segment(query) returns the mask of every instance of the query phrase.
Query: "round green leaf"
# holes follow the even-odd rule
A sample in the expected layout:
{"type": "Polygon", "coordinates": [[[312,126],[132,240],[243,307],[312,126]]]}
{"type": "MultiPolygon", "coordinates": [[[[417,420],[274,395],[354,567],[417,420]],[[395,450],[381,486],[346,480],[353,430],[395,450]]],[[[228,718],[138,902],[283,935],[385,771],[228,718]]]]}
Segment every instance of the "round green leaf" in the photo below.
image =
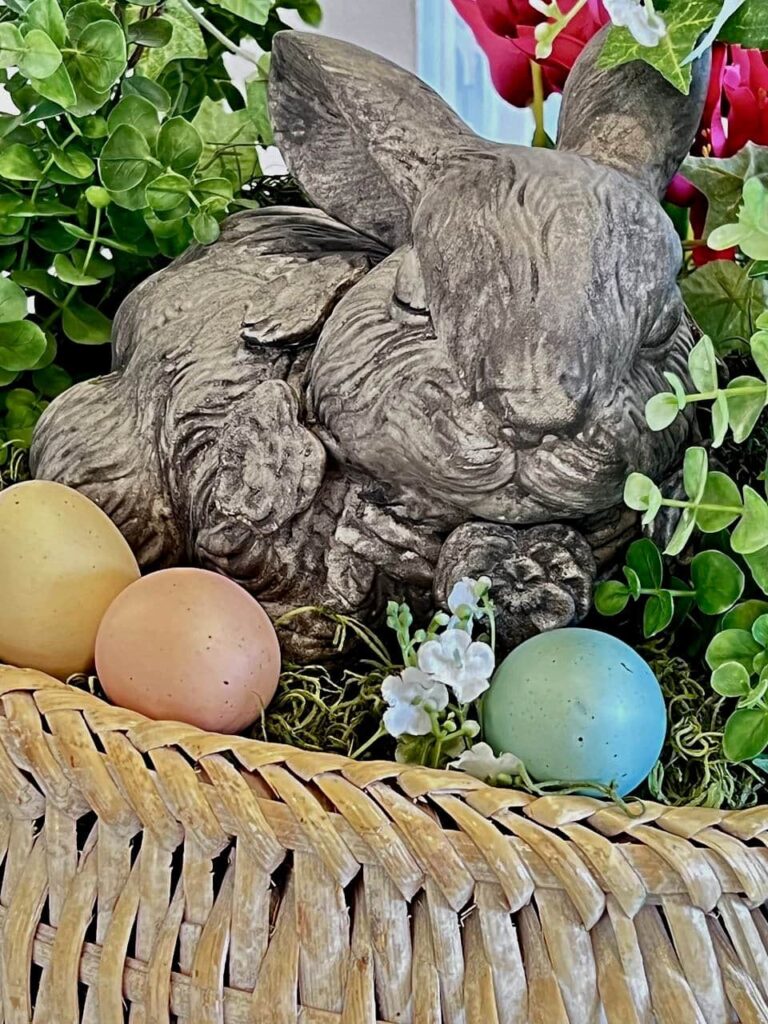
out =
{"type": "Polygon", "coordinates": [[[744,666],[737,662],[730,662],[722,665],[712,674],[711,683],[713,689],[722,696],[735,698],[747,695],[750,691],[750,674],[744,666]]]}
{"type": "Polygon", "coordinates": [[[62,327],[66,336],[72,341],[84,345],[98,345],[108,343],[111,338],[111,321],[96,308],[87,304],[78,295],[62,313],[62,327]]]}
{"type": "Polygon", "coordinates": [[[63,14],[57,0],[34,0],[26,8],[23,19],[23,27],[25,31],[37,29],[43,32],[60,48],[66,45],[67,33],[63,14]]]}
{"type": "Polygon", "coordinates": [[[18,66],[21,73],[30,78],[45,79],[52,75],[62,63],[62,56],[58,48],[44,31],[37,29],[33,29],[24,36],[24,50],[20,57],[18,66]]]}
{"type": "Polygon", "coordinates": [[[734,439],[737,443],[741,443],[749,437],[768,401],[768,383],[750,375],[736,378],[729,383],[726,390],[726,397],[729,409],[729,417],[734,439]]]}
{"type": "Polygon", "coordinates": [[[100,20],[87,25],[78,36],[74,45],[75,50],[74,63],[86,84],[96,92],[104,92],[110,89],[119,79],[126,67],[126,41],[122,28],[112,20],[100,20]]]}
{"type": "Polygon", "coordinates": [[[744,574],[735,562],[725,554],[715,549],[697,554],[691,562],[691,581],[696,594],[696,602],[700,610],[708,615],[720,615],[733,606],[739,599],[744,591],[745,581],[744,574]]]}
{"type": "Polygon", "coordinates": [[[159,130],[160,124],[158,114],[154,105],[147,99],[137,95],[127,95],[120,100],[111,112],[108,119],[108,128],[111,133],[121,125],[131,125],[149,140],[154,141],[159,130]]]}
{"type": "Polygon", "coordinates": [[[653,508],[660,508],[662,497],[660,491],[651,479],[639,473],[631,473],[626,482],[624,492],[624,501],[628,507],[637,511],[649,512],[653,508]]]}
{"type": "Polygon", "coordinates": [[[192,187],[187,178],[172,171],[158,176],[146,187],[147,201],[149,206],[156,212],[175,211],[182,202],[186,200],[192,187]]]}
{"type": "Polygon", "coordinates": [[[47,367],[33,373],[32,378],[33,384],[44,397],[52,399],[70,388],[73,382],[69,373],[57,364],[52,364],[47,367]]]}
{"type": "Polygon", "coordinates": [[[26,318],[28,310],[27,299],[25,294],[21,287],[6,277],[0,277],[0,324],[22,320],[26,318]]]}
{"type": "Polygon", "coordinates": [[[649,639],[657,635],[669,626],[674,616],[674,599],[668,591],[661,591],[657,594],[650,596],[644,609],[643,626],[644,636],[649,639]]]}
{"type": "Polygon", "coordinates": [[[638,599],[641,596],[642,586],[640,579],[636,572],[630,566],[625,566],[623,571],[631,595],[634,599],[638,599]]]}
{"type": "Polygon", "coordinates": [[[9,146],[4,146],[0,151],[0,178],[17,181],[39,181],[42,176],[42,167],[37,157],[29,147],[19,143],[14,143],[9,146]]]}
{"type": "Polygon", "coordinates": [[[71,41],[77,42],[86,28],[93,24],[111,20],[114,24],[120,25],[110,8],[95,0],[84,0],[82,2],[75,4],[68,9],[65,18],[66,30],[71,41]]]}
{"type": "Polygon", "coordinates": [[[719,448],[724,443],[729,425],[729,408],[727,399],[725,393],[720,392],[712,407],[712,424],[713,448],[719,448]]]}
{"type": "Polygon", "coordinates": [[[768,545],[768,503],[752,488],[747,485],[744,489],[744,509],[740,520],[731,537],[731,545],[734,552],[741,554],[752,554],[760,550],[768,545]]]}
{"type": "Polygon", "coordinates": [[[76,179],[80,180],[89,178],[93,175],[95,168],[94,162],[83,150],[70,145],[67,149],[52,148],[51,155],[59,168],[76,179]]]}
{"type": "Polygon", "coordinates": [[[761,329],[752,337],[750,345],[752,358],[762,376],[768,381],[768,330],[761,329]]]}
{"type": "Polygon", "coordinates": [[[63,63],[53,74],[43,79],[33,78],[29,82],[40,95],[70,111],[76,109],[78,102],[78,97],[68,68],[63,63]]]}
{"type": "Polygon", "coordinates": [[[138,186],[144,180],[151,158],[151,154],[147,140],[133,125],[121,124],[112,133],[103,147],[99,160],[99,167],[102,183],[111,192],[126,192],[138,186]]]}
{"type": "Polygon", "coordinates": [[[127,37],[129,41],[147,48],[165,46],[170,40],[173,33],[173,26],[169,21],[161,17],[154,17],[146,19],[135,21],[127,26],[127,37]]]}
{"type": "Polygon", "coordinates": [[[58,347],[55,336],[46,331],[45,333],[46,339],[46,347],[43,353],[39,358],[31,369],[35,371],[44,369],[50,365],[54,360],[56,356],[58,347]]]}
{"type": "Polygon", "coordinates": [[[693,382],[698,392],[708,393],[716,390],[718,386],[717,359],[713,343],[711,339],[705,334],[695,346],[690,353],[688,361],[689,368],[693,382]]]}
{"type": "Polygon", "coordinates": [[[616,616],[625,610],[630,598],[629,590],[625,585],[617,581],[606,581],[596,586],[594,597],[594,605],[599,614],[608,617],[616,616]]]}
{"type": "Polygon", "coordinates": [[[768,745],[768,711],[761,709],[736,710],[731,716],[726,724],[723,741],[723,750],[726,757],[733,762],[740,762],[754,758],[760,755],[768,745]]]}
{"type": "Polygon", "coordinates": [[[706,509],[697,508],[696,517],[696,524],[702,532],[710,534],[718,532],[733,523],[740,515],[742,503],[738,487],[727,475],[718,471],[712,471],[708,475],[705,489],[701,499],[701,504],[715,507],[706,509]]]}
{"type": "Polygon", "coordinates": [[[46,339],[44,334],[38,326],[25,320],[11,323],[0,324],[0,368],[10,371],[22,371],[33,367],[45,350],[46,346],[46,339]]]}
{"type": "Polygon", "coordinates": [[[751,673],[753,665],[753,659],[762,649],[749,631],[738,629],[728,629],[722,631],[714,636],[707,649],[706,660],[710,669],[715,670],[723,664],[735,661],[740,663],[751,673]]]}
{"type": "Polygon", "coordinates": [[[172,101],[168,92],[154,81],[146,76],[135,74],[123,80],[121,87],[123,97],[134,95],[147,99],[154,109],[163,115],[170,109],[172,101]]]}
{"type": "Polygon", "coordinates": [[[24,42],[20,31],[17,25],[10,22],[2,22],[0,26],[0,68],[16,67],[24,50],[24,42]]]}
{"type": "Polygon", "coordinates": [[[672,556],[677,556],[683,551],[691,538],[696,527],[696,516],[693,510],[687,508],[682,510],[677,526],[665,550],[665,554],[672,556]]]}
{"type": "Polygon", "coordinates": [[[750,600],[739,604],[724,615],[721,624],[722,629],[739,629],[751,631],[753,625],[759,617],[768,613],[768,602],[760,600],[750,600]]]}
{"type": "Polygon", "coordinates": [[[663,578],[663,562],[661,553],[655,543],[646,537],[632,543],[627,551],[626,560],[626,565],[634,570],[638,577],[643,589],[656,589],[662,586],[663,578]]]}
{"type": "Polygon", "coordinates": [[[662,393],[651,398],[646,405],[645,412],[646,421],[652,431],[659,432],[668,428],[676,419],[679,414],[679,405],[677,397],[671,393],[662,393]]]}
{"type": "Polygon", "coordinates": [[[679,411],[684,410],[687,404],[687,396],[684,384],[681,378],[676,374],[672,372],[664,372],[663,375],[671,387],[674,394],[677,400],[679,411]]]}
{"type": "Polygon", "coordinates": [[[161,163],[173,170],[179,172],[187,172],[196,166],[202,154],[203,148],[202,138],[196,128],[182,117],[178,116],[170,119],[163,124],[158,135],[156,148],[157,156],[161,163]]]}
{"type": "Polygon", "coordinates": [[[764,648],[768,648],[768,613],[758,617],[752,625],[751,632],[754,639],[764,648]]]}
{"type": "Polygon", "coordinates": [[[191,219],[191,224],[195,240],[199,243],[205,245],[211,244],[218,239],[220,232],[219,224],[215,217],[204,209],[198,211],[191,219]]]}
{"type": "Polygon", "coordinates": [[[76,267],[65,254],[59,254],[54,257],[53,266],[55,273],[61,280],[70,285],[81,287],[91,286],[99,283],[99,279],[81,271],[76,267]]]}

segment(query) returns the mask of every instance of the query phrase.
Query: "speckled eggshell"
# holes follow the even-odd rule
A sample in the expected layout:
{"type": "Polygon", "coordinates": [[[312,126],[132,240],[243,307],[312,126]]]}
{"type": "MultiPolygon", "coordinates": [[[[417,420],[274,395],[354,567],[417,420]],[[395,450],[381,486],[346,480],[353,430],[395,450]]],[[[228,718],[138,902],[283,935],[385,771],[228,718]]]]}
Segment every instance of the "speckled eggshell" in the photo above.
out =
{"type": "Polygon", "coordinates": [[[153,573],[136,582],[118,597],[104,616],[96,641],[96,668],[101,683],[112,702],[152,718],[182,721],[213,732],[236,733],[252,725],[272,699],[279,679],[281,659],[278,639],[269,617],[255,599],[235,583],[215,573],[195,568],[174,568],[153,573]]]}
{"type": "Polygon", "coordinates": [[[22,482],[0,492],[0,662],[40,670],[61,679],[93,668],[96,635],[103,615],[117,595],[140,577],[139,568],[126,540],[105,513],[84,495],[61,484],[42,480],[22,482]]]}
{"type": "Polygon", "coordinates": [[[666,709],[661,689],[650,667],[633,649],[613,636],[593,630],[570,628],[544,633],[525,642],[508,656],[497,671],[482,706],[484,737],[497,753],[510,752],[522,759],[534,780],[595,781],[607,785],[615,782],[621,796],[632,792],[649,774],[661,753],[667,726],[666,709]]]}

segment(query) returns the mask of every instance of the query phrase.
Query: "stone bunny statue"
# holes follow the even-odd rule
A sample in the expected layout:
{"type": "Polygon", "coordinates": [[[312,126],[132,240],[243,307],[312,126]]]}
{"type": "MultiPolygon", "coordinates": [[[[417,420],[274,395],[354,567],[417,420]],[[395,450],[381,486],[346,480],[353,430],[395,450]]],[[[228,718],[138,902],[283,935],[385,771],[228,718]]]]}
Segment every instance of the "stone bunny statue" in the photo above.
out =
{"type": "MultiPolygon", "coordinates": [[[[597,66],[603,35],[588,45],[566,85],[556,151],[534,150],[480,140],[427,86],[397,67],[352,45],[291,31],[276,36],[269,95],[277,142],[291,170],[318,209],[278,208],[243,213],[228,220],[218,243],[189,252],[141,285],[122,305],[115,325],[113,372],[73,388],[52,403],[38,426],[32,450],[33,472],[83,490],[114,519],[146,569],[190,562],[216,570],[246,585],[273,616],[313,603],[371,619],[389,597],[407,598],[418,607],[444,602],[453,582],[466,575],[492,576],[501,636],[508,644],[579,619],[588,610],[594,577],[636,525],[622,510],[622,486],[630,469],[661,478],[678,456],[688,426],[681,418],[662,435],[650,434],[643,417],[645,401],[664,387],[664,369],[684,376],[692,338],[676,283],[682,247],[659,202],[698,129],[708,75],[708,58],[698,62],[690,95],[684,98],[643,62],[604,72],[597,66]]],[[[289,657],[307,659],[329,650],[329,626],[305,619],[287,626],[282,637],[289,657]]]]}

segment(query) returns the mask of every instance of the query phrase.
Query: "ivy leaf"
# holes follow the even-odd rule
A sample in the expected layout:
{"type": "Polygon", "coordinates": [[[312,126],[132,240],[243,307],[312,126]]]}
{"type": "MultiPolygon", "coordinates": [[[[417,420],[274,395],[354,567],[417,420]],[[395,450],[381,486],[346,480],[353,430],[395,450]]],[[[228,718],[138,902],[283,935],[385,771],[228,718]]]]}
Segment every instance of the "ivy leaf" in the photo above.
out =
{"type": "Polygon", "coordinates": [[[96,308],[84,302],[80,297],[76,296],[64,310],[62,314],[62,328],[65,334],[71,341],[84,345],[98,345],[108,343],[111,337],[111,321],[96,308]]]}
{"type": "Polygon", "coordinates": [[[220,7],[241,18],[254,24],[265,25],[272,6],[272,0],[210,0],[214,5],[220,7]]]}
{"type": "Polygon", "coordinates": [[[728,158],[698,157],[688,156],[680,172],[704,194],[708,201],[708,209],[704,232],[706,236],[719,227],[736,222],[742,201],[744,182],[758,175],[768,181],[768,148],[749,142],[735,155],[728,158]]]}
{"type": "Polygon", "coordinates": [[[10,371],[20,371],[32,368],[46,349],[46,339],[44,334],[38,326],[26,320],[0,324],[0,368],[10,371]]]}
{"type": "Polygon", "coordinates": [[[626,608],[631,596],[627,586],[617,581],[606,581],[596,586],[594,597],[594,605],[599,614],[607,617],[611,617],[621,614],[626,608]]]}
{"type": "Polygon", "coordinates": [[[27,299],[21,287],[6,277],[0,277],[0,324],[10,323],[25,319],[27,315],[27,299]]]}
{"type": "Polygon", "coordinates": [[[696,594],[696,602],[700,610],[706,615],[720,615],[735,605],[743,593],[745,584],[744,574],[735,562],[725,554],[716,550],[699,552],[691,562],[691,581],[696,594]]]}
{"type": "Polygon", "coordinates": [[[126,34],[128,41],[146,47],[162,47],[168,44],[172,37],[173,31],[173,26],[171,22],[161,17],[152,17],[147,19],[137,20],[127,26],[126,34]]]}
{"type": "Polygon", "coordinates": [[[209,175],[227,178],[237,190],[258,175],[260,168],[256,145],[263,140],[250,109],[231,112],[225,109],[222,102],[216,102],[205,96],[192,122],[203,140],[203,152],[200,162],[200,170],[209,175]]]}
{"type": "Polygon", "coordinates": [[[735,263],[723,260],[715,260],[682,279],[680,285],[688,310],[702,332],[711,338],[717,351],[723,353],[734,341],[749,339],[753,333],[755,321],[768,307],[768,282],[761,279],[750,279],[746,271],[735,263]]]}
{"type": "Polygon", "coordinates": [[[182,117],[178,116],[170,119],[164,123],[160,129],[157,139],[156,148],[157,157],[162,164],[176,172],[188,172],[197,166],[203,152],[203,141],[196,127],[182,117]]]}
{"type": "Polygon", "coordinates": [[[730,18],[719,34],[719,39],[724,42],[739,44],[744,47],[764,50],[768,48],[768,12],[764,0],[748,0],[745,4],[730,18]]]}
{"type": "Polygon", "coordinates": [[[144,180],[151,157],[150,149],[146,139],[137,128],[128,124],[120,124],[110,136],[102,149],[99,161],[99,167],[102,183],[111,192],[125,192],[137,186],[144,180]]]}
{"type": "Polygon", "coordinates": [[[661,554],[655,543],[646,537],[632,543],[627,551],[626,560],[626,565],[635,572],[643,589],[657,589],[661,587],[663,580],[663,562],[661,554]]]}
{"type": "Polygon", "coordinates": [[[728,760],[737,763],[757,757],[761,754],[768,744],[768,711],[761,709],[742,709],[734,712],[726,723],[723,740],[723,751],[728,760]]]}
{"type": "Polygon", "coordinates": [[[669,626],[674,616],[674,600],[668,591],[663,590],[649,597],[644,610],[643,627],[644,636],[649,639],[659,634],[669,626]]]}
{"type": "Polygon", "coordinates": [[[172,30],[171,38],[165,46],[147,50],[140,60],[138,67],[142,75],[156,80],[170,61],[182,59],[197,59],[206,60],[208,56],[207,46],[199,25],[195,18],[186,11],[177,0],[168,0],[163,9],[163,18],[171,24],[172,30]]]}
{"type": "Polygon", "coordinates": [[[737,662],[728,662],[718,667],[712,675],[711,684],[713,689],[722,696],[734,698],[745,696],[750,692],[750,673],[743,665],[737,662]]]}
{"type": "Polygon", "coordinates": [[[598,62],[599,68],[610,68],[637,60],[642,60],[654,67],[673,85],[682,93],[689,93],[692,76],[692,66],[685,62],[702,33],[711,27],[719,14],[722,6],[721,0],[681,0],[663,12],[667,27],[667,34],[654,48],[645,47],[638,43],[626,28],[615,28],[611,29],[598,62]]]}

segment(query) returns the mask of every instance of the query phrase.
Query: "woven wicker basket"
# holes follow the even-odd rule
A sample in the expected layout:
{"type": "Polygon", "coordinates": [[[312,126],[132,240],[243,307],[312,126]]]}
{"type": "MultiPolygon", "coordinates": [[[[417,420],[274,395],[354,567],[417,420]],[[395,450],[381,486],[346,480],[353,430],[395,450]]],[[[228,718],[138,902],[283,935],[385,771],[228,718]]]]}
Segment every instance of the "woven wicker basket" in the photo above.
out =
{"type": "Polygon", "coordinates": [[[0,838],[4,864],[0,900],[2,1009],[4,1024],[159,1024],[175,1020],[189,1024],[442,1024],[591,1024],[768,1022],[768,922],[761,908],[768,899],[768,807],[733,813],[647,805],[640,820],[588,798],[540,797],[488,787],[468,777],[382,762],[364,763],[207,733],[177,723],[153,722],[33,671],[0,667],[0,795],[4,808],[0,838]]]}

